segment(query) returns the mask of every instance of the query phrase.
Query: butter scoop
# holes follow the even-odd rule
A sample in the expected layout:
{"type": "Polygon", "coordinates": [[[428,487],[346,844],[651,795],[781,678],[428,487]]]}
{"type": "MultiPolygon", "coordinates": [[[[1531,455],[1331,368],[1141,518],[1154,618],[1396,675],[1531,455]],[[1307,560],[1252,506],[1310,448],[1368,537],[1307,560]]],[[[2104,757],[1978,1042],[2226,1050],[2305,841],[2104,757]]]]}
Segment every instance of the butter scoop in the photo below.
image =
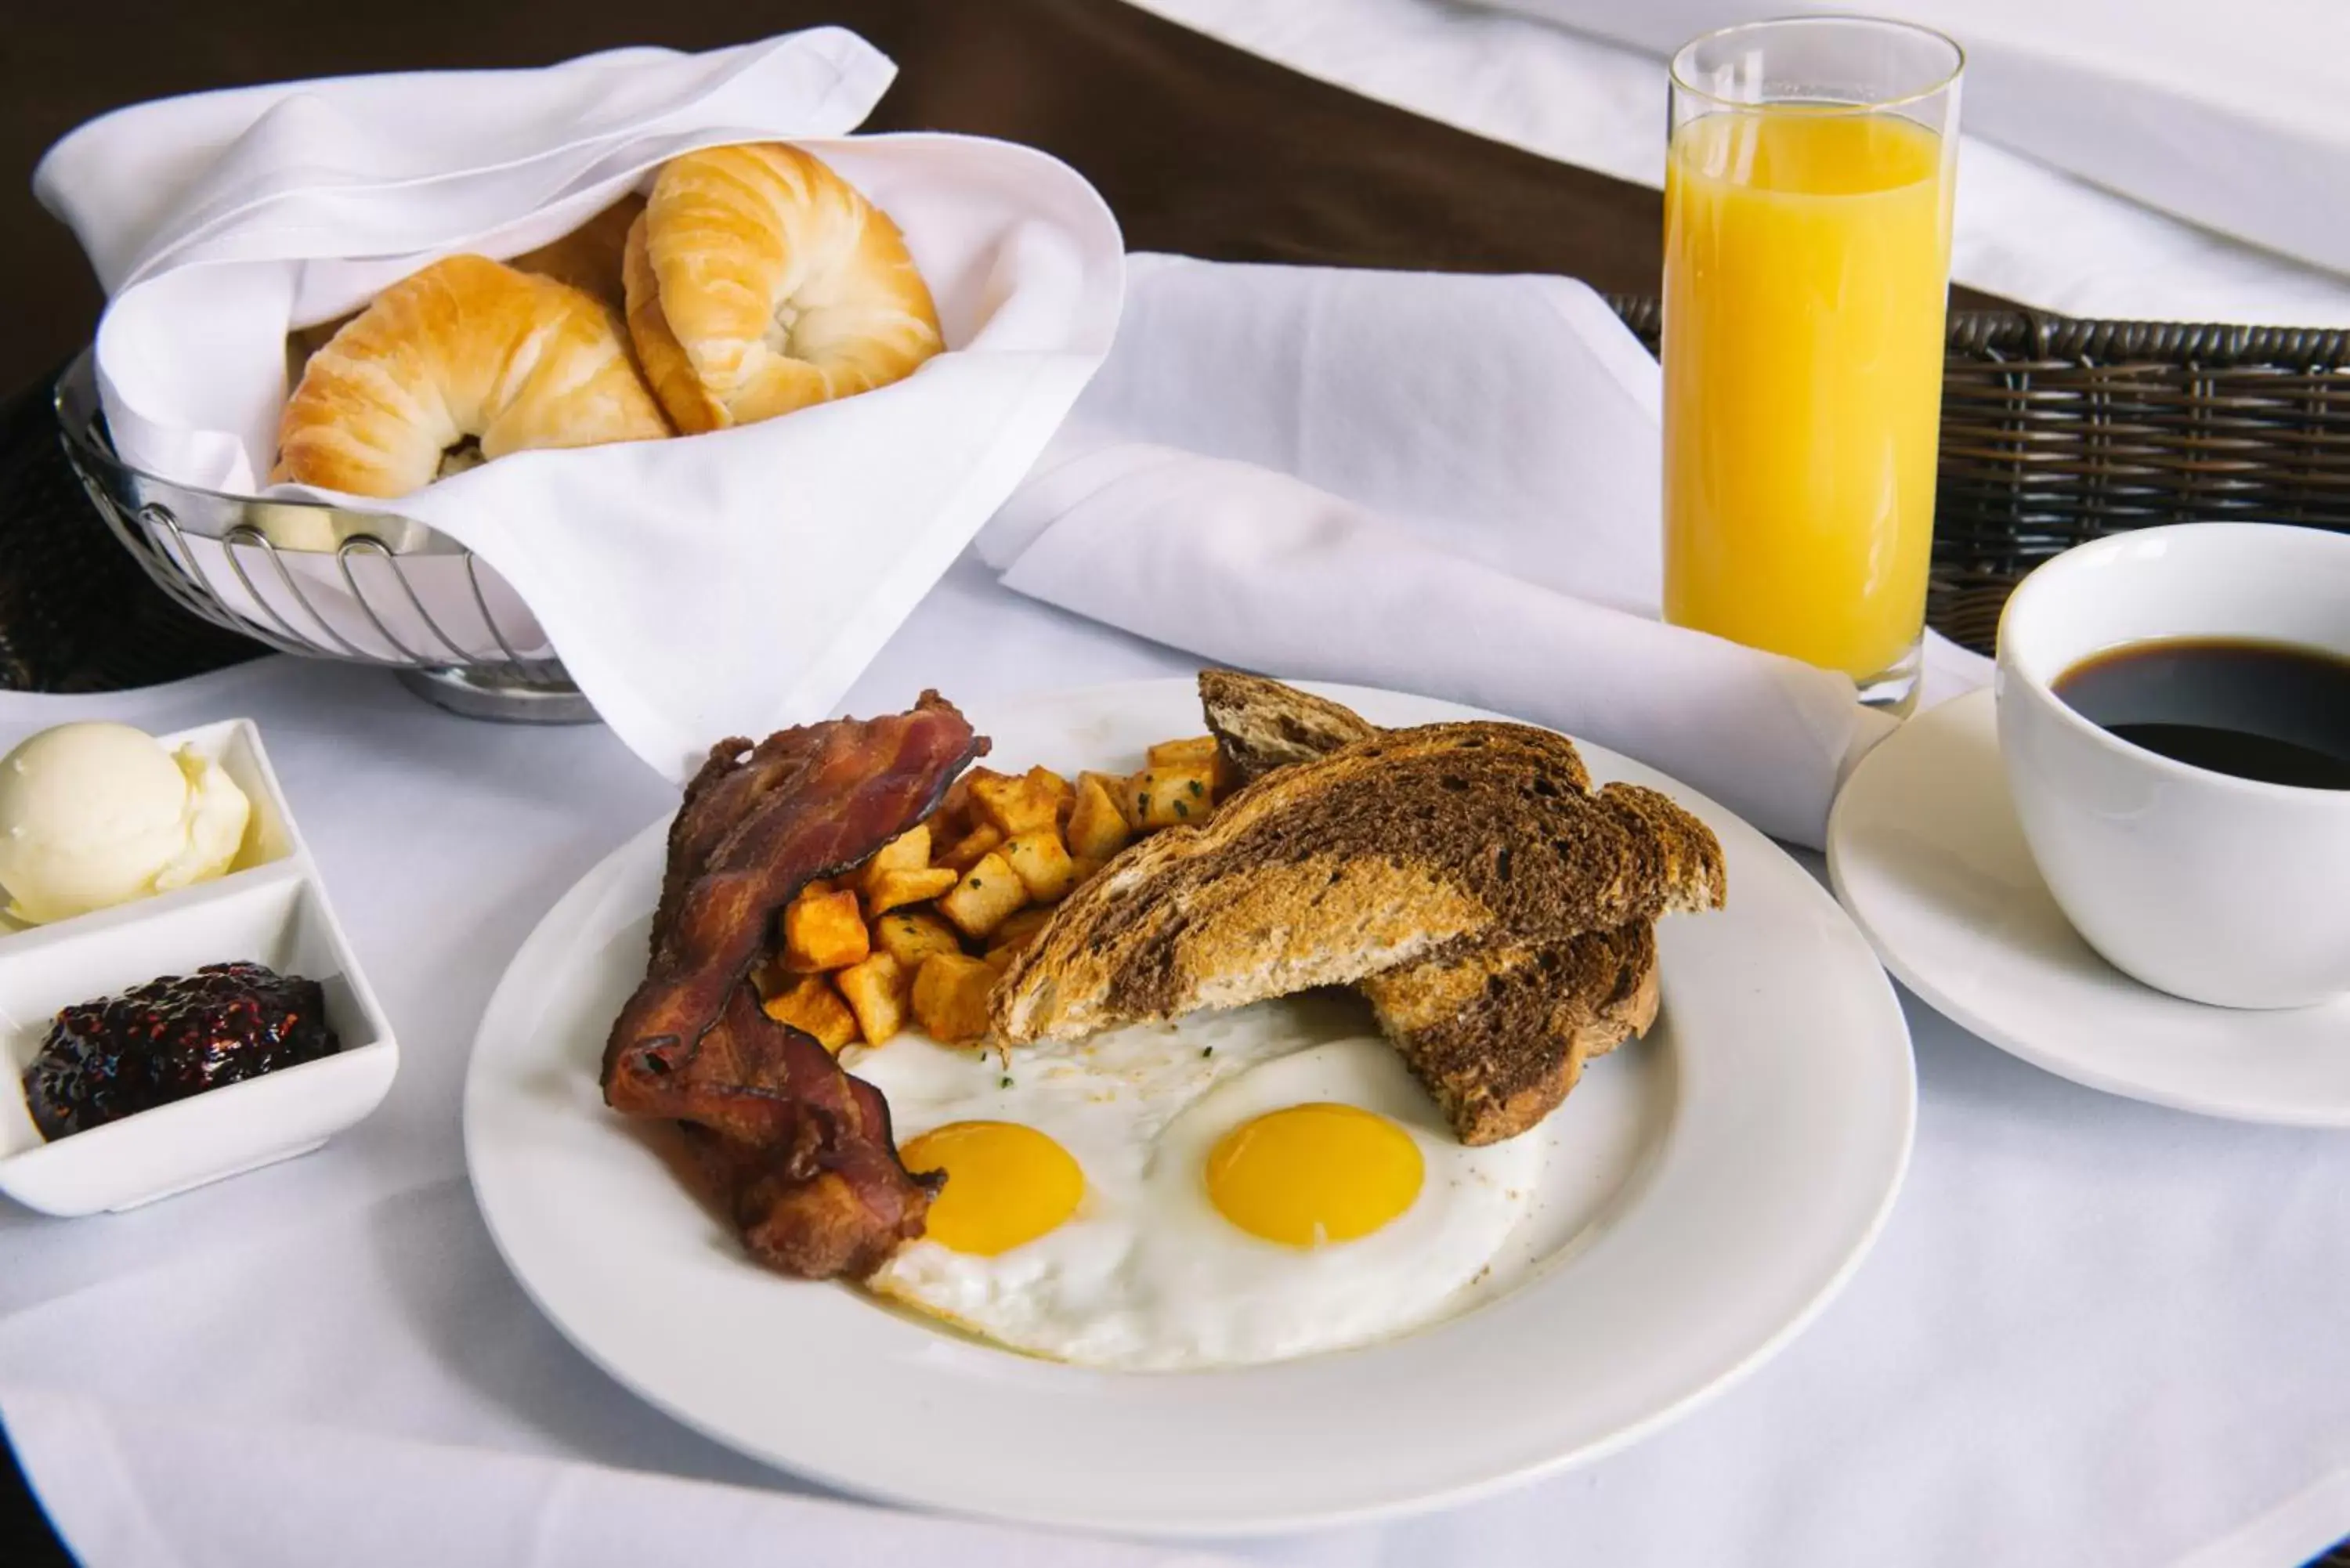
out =
{"type": "Polygon", "coordinates": [[[74,722],[39,732],[0,759],[0,889],[6,890],[8,916],[33,925],[56,921],[222,876],[236,859],[251,814],[250,801],[219,764],[185,747],[174,753],[137,728],[114,722],[74,722]]]}

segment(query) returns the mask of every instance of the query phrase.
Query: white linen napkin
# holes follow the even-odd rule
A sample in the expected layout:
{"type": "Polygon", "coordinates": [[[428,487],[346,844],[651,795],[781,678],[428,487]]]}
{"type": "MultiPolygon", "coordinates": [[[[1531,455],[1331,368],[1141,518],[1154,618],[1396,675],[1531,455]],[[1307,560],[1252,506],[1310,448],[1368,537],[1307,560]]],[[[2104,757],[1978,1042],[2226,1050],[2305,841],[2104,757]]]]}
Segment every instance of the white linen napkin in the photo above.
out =
{"type": "Polygon", "coordinates": [[[1817,846],[1839,778],[1892,722],[1858,707],[1848,678],[1659,622],[1659,371],[1596,293],[1574,280],[1542,276],[1482,277],[1211,264],[1166,256],[1136,256],[1117,348],[1034,472],[980,537],[978,549],[1010,587],[1179,648],[1251,668],[1431,693],[1536,720],[1635,756],[1690,783],[1777,836],[1817,846]]]}
{"type": "MultiPolygon", "coordinates": [[[[96,341],[100,390],[114,442],[133,466],[197,487],[251,494],[273,459],[288,327],[335,318],[427,262],[459,250],[512,256],[562,234],[643,182],[665,159],[703,145],[787,138],[815,151],[897,219],[937,300],[949,349],[899,384],[749,427],[670,441],[509,455],[393,502],[356,504],[422,520],[470,546],[510,586],[600,714],[647,762],[677,777],[715,740],[823,716],[1026,469],[1107,350],[1118,313],[1123,262],[1116,222],[1081,176],[1041,152],[979,139],[915,134],[841,140],[889,85],[890,63],[850,33],[827,27],[697,56],[636,48],[536,70],[405,74],[262,87],[140,105],[89,123],[54,148],[36,175],[41,200],[73,226],[112,296],[96,341]]],[[[496,649],[461,569],[426,579],[427,608],[473,655],[496,649]]],[[[333,560],[296,564],[362,647],[377,647],[333,560]]]]}

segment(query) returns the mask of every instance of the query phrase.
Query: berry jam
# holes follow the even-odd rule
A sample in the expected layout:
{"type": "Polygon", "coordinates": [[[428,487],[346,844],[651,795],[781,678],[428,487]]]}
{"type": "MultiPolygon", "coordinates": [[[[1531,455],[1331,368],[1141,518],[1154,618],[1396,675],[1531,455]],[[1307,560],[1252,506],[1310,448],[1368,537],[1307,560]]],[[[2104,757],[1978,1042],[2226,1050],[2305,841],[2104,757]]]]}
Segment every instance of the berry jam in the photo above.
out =
{"type": "Polygon", "coordinates": [[[190,977],[164,976],[111,997],[70,1006],[59,1012],[38,1055],[23,1075],[33,1119],[45,1137],[52,1140],[202,1092],[336,1053],[340,1044],[324,1017],[323,992],[317,981],[279,974],[255,962],[205,965],[190,977]]]}

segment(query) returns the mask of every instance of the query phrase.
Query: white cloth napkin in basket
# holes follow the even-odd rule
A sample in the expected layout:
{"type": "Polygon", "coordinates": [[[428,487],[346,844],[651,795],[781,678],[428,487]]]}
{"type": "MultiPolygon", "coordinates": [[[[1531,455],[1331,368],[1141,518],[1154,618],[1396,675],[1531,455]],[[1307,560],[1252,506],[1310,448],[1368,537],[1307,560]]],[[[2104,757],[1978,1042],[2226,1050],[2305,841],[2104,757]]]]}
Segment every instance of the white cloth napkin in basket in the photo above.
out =
{"type": "MultiPolygon", "coordinates": [[[[513,256],[567,232],[642,182],[663,160],[702,145],[790,139],[821,156],[897,219],[937,299],[949,349],[899,384],[762,423],[700,437],[506,456],[375,508],[418,518],[470,546],[511,587],[600,714],[640,757],[675,777],[716,739],[823,716],[1026,470],[1107,349],[1118,314],[1123,260],[1116,222],[1084,179],[1047,155],[1001,142],[937,134],[839,139],[867,115],[894,67],[851,33],[826,28],[702,55],[633,48],[534,70],[400,74],[248,88],[140,105],[91,122],[53,148],[36,176],[40,198],[75,228],[111,296],[95,346],[101,396],[117,450],[135,467],[195,487],[251,494],[273,461],[288,327],[333,319],[433,258],[462,250],[513,256]]],[[[478,657],[498,650],[460,567],[421,579],[435,618],[478,657]]],[[[316,597],[343,592],[336,562],[293,558],[316,597]]],[[[377,646],[357,613],[353,637],[377,646]]]]}
{"type": "MultiPolygon", "coordinates": [[[[1211,264],[1165,256],[1136,256],[1118,347],[1033,474],[981,536],[978,548],[1008,587],[1165,643],[1249,668],[1428,692],[1544,722],[1638,757],[1706,792],[1774,836],[1817,846],[1840,776],[1892,723],[1857,706],[1849,679],[1660,622],[1659,368],[1595,292],[1576,281],[1547,276],[1484,277],[1211,264]]],[[[1929,659],[1971,685],[1981,661],[1938,639],[1929,659]]]]}

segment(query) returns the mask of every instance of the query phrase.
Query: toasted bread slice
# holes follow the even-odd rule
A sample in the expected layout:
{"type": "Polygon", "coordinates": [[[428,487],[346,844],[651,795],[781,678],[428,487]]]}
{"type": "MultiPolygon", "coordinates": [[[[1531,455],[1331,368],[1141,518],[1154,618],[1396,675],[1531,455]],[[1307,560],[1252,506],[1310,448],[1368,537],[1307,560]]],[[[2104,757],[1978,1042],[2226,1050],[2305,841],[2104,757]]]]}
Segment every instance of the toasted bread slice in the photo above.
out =
{"type": "MultiPolygon", "coordinates": [[[[1538,1123],[1573,1090],[1584,1064],[1648,1029],[1659,1005],[1654,931],[1645,921],[1555,941],[1503,942],[1452,959],[1408,963],[1361,982],[1385,1033],[1437,1102],[1464,1143],[1479,1145],[1511,1137],[1538,1123]]],[[[1203,708],[1231,770],[1247,780],[1378,732],[1345,707],[1272,680],[1227,670],[1206,670],[1198,678],[1203,708]]]]}
{"type": "Polygon", "coordinates": [[[1422,959],[1451,960],[1499,942],[1548,942],[1624,926],[1667,910],[1717,907],[1723,894],[1721,854],[1710,831],[1664,796],[1629,785],[1589,793],[1573,742],[1551,732],[1510,723],[1466,722],[1383,732],[1267,774],[1224,802],[1206,825],[1171,828],[1132,846],[1067,900],[995,989],[992,1022],[1006,1042],[1078,1037],[1106,1027],[1232,1006],[1324,985],[1348,984],[1422,959]]]}
{"type": "Polygon", "coordinates": [[[1439,1106],[1463,1144],[1480,1146],[1513,1137],[1534,1126],[1565,1099],[1586,1063],[1648,1028],[1656,1017],[1659,1000],[1654,927],[1640,919],[1609,931],[1589,933],[1550,944],[1505,943],[1453,959],[1422,961],[1367,978],[1360,984],[1388,1039],[1439,1106]]]}
{"type": "Polygon", "coordinates": [[[1233,775],[1246,782],[1279,766],[1309,760],[1379,733],[1378,728],[1343,705],[1269,679],[1228,670],[1202,670],[1197,680],[1207,722],[1233,775]]]}

